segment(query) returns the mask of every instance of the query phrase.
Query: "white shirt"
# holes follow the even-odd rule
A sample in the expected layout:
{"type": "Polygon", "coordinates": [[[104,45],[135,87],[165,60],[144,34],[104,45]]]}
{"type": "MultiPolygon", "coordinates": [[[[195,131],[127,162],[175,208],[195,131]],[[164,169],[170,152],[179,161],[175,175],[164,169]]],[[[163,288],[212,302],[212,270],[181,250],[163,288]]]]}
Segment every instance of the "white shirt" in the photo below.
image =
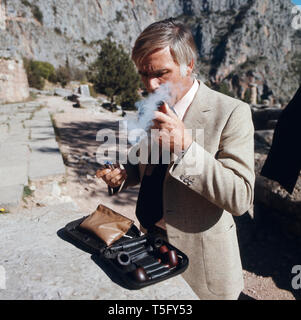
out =
{"type": "Polygon", "coordinates": [[[177,115],[180,120],[183,120],[183,118],[187,110],[191,104],[199,87],[199,84],[197,80],[195,79],[193,84],[191,88],[189,90],[173,107],[173,109],[177,115]]]}

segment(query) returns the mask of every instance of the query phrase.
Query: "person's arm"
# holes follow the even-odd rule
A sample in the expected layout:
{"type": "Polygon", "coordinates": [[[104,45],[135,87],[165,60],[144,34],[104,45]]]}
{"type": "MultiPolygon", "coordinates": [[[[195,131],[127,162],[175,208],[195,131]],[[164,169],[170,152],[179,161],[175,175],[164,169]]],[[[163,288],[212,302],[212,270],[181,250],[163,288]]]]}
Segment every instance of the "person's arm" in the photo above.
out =
{"type": "Polygon", "coordinates": [[[224,128],[222,133],[218,152],[215,156],[206,151],[203,147],[194,141],[188,148],[183,155],[180,162],[179,161],[171,167],[169,172],[174,178],[187,185],[187,187],[195,191],[208,200],[221,208],[226,210],[234,215],[241,215],[247,211],[253,204],[255,175],[254,170],[254,130],[250,108],[247,104],[241,102],[233,111],[224,128]],[[191,162],[196,161],[196,166],[192,168],[186,164],[191,162]]]}

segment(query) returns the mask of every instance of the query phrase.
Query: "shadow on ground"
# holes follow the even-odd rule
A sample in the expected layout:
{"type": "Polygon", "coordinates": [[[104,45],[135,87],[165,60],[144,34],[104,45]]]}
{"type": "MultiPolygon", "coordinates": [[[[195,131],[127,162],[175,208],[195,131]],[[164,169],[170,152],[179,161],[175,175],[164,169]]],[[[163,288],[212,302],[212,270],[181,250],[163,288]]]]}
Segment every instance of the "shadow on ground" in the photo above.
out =
{"type": "Polygon", "coordinates": [[[287,230],[274,218],[274,214],[267,208],[260,204],[254,205],[254,220],[247,213],[240,217],[235,217],[243,269],[264,277],[271,277],[278,288],[290,291],[294,296],[296,300],[301,300],[301,289],[295,290],[292,286],[292,278],[297,275],[292,273],[292,269],[294,265],[301,265],[301,243],[300,239],[297,235],[289,234],[287,230]]]}
{"type": "MultiPolygon", "coordinates": [[[[96,135],[102,130],[101,132],[115,132],[116,145],[119,145],[120,138],[118,133],[119,125],[119,121],[101,121],[97,122],[87,121],[80,121],[78,122],[74,121],[55,128],[56,135],[60,144],[64,145],[64,150],[68,150],[68,153],[62,152],[64,164],[72,169],[76,176],[77,181],[80,181],[81,184],[87,184],[92,183],[87,176],[93,177],[101,165],[97,162],[96,155],[99,154],[100,146],[106,145],[102,150],[114,147],[115,143],[111,143],[102,137],[96,135]]],[[[120,205],[135,204],[137,196],[137,188],[132,188],[124,192],[124,197],[113,197],[113,203],[120,205]]],[[[89,193],[91,197],[101,197],[107,194],[107,190],[93,190],[89,193]]],[[[122,152],[126,152],[127,147],[125,144],[122,148],[122,152]]],[[[119,158],[119,153],[117,149],[117,161],[119,158]]]]}

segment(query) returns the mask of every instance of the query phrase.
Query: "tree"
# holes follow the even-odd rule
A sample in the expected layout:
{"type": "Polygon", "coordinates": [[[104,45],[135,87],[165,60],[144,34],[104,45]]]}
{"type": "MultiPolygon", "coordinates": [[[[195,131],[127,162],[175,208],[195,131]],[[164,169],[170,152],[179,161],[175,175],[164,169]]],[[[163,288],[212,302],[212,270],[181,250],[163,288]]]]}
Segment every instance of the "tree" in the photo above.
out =
{"type": "Polygon", "coordinates": [[[140,85],[140,78],[136,71],[133,63],[121,45],[117,45],[109,38],[101,41],[101,50],[96,60],[89,68],[89,80],[94,84],[95,90],[108,96],[110,100],[111,104],[118,103],[125,109],[134,109],[134,104],[139,98],[138,92],[137,92],[140,85]]]}

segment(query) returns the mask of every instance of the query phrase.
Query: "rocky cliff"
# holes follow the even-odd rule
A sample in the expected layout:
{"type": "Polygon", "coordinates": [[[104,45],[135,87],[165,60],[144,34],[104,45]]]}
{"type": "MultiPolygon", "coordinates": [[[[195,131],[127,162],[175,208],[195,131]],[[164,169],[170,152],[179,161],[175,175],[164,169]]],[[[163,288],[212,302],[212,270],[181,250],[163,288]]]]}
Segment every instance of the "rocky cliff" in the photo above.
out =
{"type": "Polygon", "coordinates": [[[298,40],[300,43],[300,31],[293,30],[291,23],[293,18],[291,0],[127,0],[22,0],[0,0],[0,48],[12,55],[17,54],[38,60],[51,62],[55,67],[67,64],[84,70],[95,59],[100,48],[99,41],[109,35],[124,46],[129,52],[138,34],[151,22],[172,16],[177,17],[189,25],[195,37],[199,52],[199,62],[197,70],[200,76],[215,83],[223,82],[229,91],[240,97],[244,96],[251,83],[257,86],[257,101],[276,97],[272,103],[277,103],[280,97],[284,102],[289,100],[300,84],[300,54],[298,57],[298,40]]]}

